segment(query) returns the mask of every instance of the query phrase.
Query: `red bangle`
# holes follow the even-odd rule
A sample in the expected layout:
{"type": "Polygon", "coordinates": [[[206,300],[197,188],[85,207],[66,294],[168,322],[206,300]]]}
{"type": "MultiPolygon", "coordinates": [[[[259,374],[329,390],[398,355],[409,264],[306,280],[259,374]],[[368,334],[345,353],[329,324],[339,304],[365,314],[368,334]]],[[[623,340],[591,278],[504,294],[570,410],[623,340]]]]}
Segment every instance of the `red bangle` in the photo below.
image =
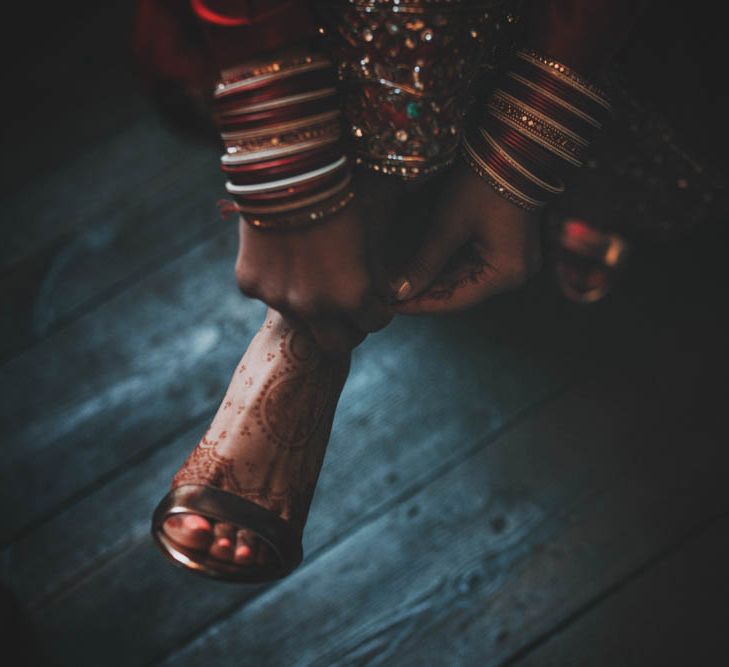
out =
{"type": "Polygon", "coordinates": [[[527,160],[531,170],[545,178],[552,173],[561,165],[557,159],[539,145],[533,142],[527,137],[494,118],[489,118],[486,126],[492,135],[511,149],[521,157],[527,160]]]}
{"type": "Polygon", "coordinates": [[[545,191],[516,170],[506,159],[485,142],[479,131],[470,130],[468,134],[468,141],[476,152],[500,178],[506,181],[520,192],[535,201],[541,201],[545,199],[545,191]]]}
{"type": "Polygon", "coordinates": [[[323,98],[270,110],[222,118],[218,118],[218,123],[222,131],[241,131],[260,128],[278,123],[323,113],[334,109],[333,98],[323,98]]]}
{"type": "Polygon", "coordinates": [[[225,113],[239,107],[293,95],[336,86],[337,82],[336,75],[332,69],[307,72],[295,77],[262,85],[258,87],[241,91],[215,100],[215,108],[218,113],[225,113]]]}
{"type": "Polygon", "coordinates": [[[516,58],[513,64],[512,70],[527,79],[546,89],[553,94],[565,100],[586,114],[602,123],[610,117],[610,111],[595,101],[583,95],[576,89],[546,72],[523,60],[516,58]]]}
{"type": "Polygon", "coordinates": [[[583,119],[572,113],[563,106],[516,80],[507,77],[502,82],[501,89],[522,101],[550,118],[555,120],[579,135],[588,139],[592,138],[595,133],[596,128],[583,119]]]}
{"type": "Polygon", "coordinates": [[[234,195],[234,197],[242,206],[246,203],[255,204],[264,204],[267,202],[273,202],[292,199],[299,197],[310,196],[330,188],[342,179],[343,171],[341,168],[335,172],[304,183],[299,185],[286,187],[282,189],[265,192],[242,195],[234,195]]]}
{"type": "Polygon", "coordinates": [[[319,168],[330,163],[342,154],[342,147],[338,143],[331,147],[324,150],[319,149],[298,155],[266,161],[257,162],[249,165],[225,165],[221,168],[228,176],[230,182],[239,185],[262,183],[273,178],[284,178],[319,168]]]}

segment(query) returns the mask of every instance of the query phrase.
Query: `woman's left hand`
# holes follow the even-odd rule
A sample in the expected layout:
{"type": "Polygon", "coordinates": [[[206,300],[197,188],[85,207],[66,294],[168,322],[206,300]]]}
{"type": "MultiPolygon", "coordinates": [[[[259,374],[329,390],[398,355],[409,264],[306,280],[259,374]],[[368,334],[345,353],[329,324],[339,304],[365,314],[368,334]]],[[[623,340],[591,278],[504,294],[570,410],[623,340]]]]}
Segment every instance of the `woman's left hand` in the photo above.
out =
{"type": "Polygon", "coordinates": [[[541,265],[541,253],[538,215],[524,210],[502,197],[464,164],[459,163],[450,174],[431,227],[418,251],[405,265],[391,285],[396,302],[395,311],[404,314],[441,313],[465,309],[493,295],[515,289],[538,271],[541,265]]]}

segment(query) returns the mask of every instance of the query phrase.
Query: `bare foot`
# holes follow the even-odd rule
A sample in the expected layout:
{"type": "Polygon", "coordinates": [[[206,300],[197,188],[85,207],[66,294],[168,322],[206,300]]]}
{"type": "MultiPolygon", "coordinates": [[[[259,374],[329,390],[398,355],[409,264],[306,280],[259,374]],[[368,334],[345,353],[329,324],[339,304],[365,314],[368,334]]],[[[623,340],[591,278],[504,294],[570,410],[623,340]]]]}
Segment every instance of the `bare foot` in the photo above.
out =
{"type": "Polygon", "coordinates": [[[169,538],[180,545],[194,550],[205,551],[211,546],[213,539],[213,529],[211,523],[205,518],[199,515],[193,514],[177,514],[166,519],[163,525],[164,531],[169,538]]]}
{"type": "MultiPolygon", "coordinates": [[[[237,495],[268,510],[288,523],[299,536],[302,532],[314,487],[322,462],[338,398],[348,371],[349,359],[333,359],[322,355],[308,332],[288,325],[277,312],[269,311],[269,316],[235,371],[226,395],[208,431],[175,477],[173,486],[202,485],[237,495]]],[[[284,566],[272,545],[245,524],[245,517],[230,516],[226,522],[190,513],[179,517],[170,517],[164,523],[164,532],[178,544],[201,552],[222,563],[239,566],[258,566],[278,568],[284,566]]]]}

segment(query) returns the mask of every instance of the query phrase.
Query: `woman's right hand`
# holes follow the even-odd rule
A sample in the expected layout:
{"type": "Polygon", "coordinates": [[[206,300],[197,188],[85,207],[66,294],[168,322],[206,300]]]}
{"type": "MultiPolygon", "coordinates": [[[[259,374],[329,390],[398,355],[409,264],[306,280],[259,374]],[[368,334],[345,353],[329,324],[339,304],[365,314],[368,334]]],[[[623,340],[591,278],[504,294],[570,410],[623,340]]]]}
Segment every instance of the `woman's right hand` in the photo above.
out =
{"type": "Polygon", "coordinates": [[[239,224],[239,249],[236,265],[236,278],[241,291],[247,296],[259,299],[288,318],[305,324],[324,353],[337,355],[346,354],[363,340],[367,334],[383,328],[394,317],[387,300],[389,288],[382,265],[380,245],[373,230],[377,225],[356,200],[343,210],[320,223],[303,229],[284,232],[262,230],[252,227],[242,217],[239,224]]]}

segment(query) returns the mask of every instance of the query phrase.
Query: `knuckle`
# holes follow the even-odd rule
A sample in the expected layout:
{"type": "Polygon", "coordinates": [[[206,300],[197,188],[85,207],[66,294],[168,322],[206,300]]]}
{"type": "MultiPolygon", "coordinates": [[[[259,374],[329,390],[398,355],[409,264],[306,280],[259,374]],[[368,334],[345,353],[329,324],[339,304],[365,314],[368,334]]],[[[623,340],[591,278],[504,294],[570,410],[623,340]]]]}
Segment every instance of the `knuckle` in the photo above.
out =
{"type": "Polygon", "coordinates": [[[333,296],[333,304],[337,310],[351,313],[358,312],[364,309],[368,302],[370,292],[367,284],[364,283],[350,286],[347,290],[333,296]]]}
{"type": "Polygon", "coordinates": [[[255,275],[246,265],[241,262],[237,262],[235,268],[235,274],[236,282],[240,291],[247,296],[254,297],[258,295],[258,282],[255,275]]]}
{"type": "Polygon", "coordinates": [[[530,271],[527,263],[524,259],[520,258],[510,262],[505,269],[504,273],[506,280],[510,286],[517,287],[524,283],[530,276],[530,271]]]}
{"type": "Polygon", "coordinates": [[[270,307],[279,312],[284,312],[288,310],[289,305],[283,295],[279,291],[273,290],[268,290],[260,292],[258,298],[270,307]]]}
{"type": "Polygon", "coordinates": [[[416,255],[410,262],[408,274],[412,278],[420,278],[428,276],[432,273],[432,268],[430,263],[426,258],[421,255],[416,255]]]}
{"type": "Polygon", "coordinates": [[[286,306],[295,314],[305,319],[311,319],[320,313],[321,309],[320,302],[312,295],[306,292],[294,290],[288,292],[285,298],[286,306]]]}

